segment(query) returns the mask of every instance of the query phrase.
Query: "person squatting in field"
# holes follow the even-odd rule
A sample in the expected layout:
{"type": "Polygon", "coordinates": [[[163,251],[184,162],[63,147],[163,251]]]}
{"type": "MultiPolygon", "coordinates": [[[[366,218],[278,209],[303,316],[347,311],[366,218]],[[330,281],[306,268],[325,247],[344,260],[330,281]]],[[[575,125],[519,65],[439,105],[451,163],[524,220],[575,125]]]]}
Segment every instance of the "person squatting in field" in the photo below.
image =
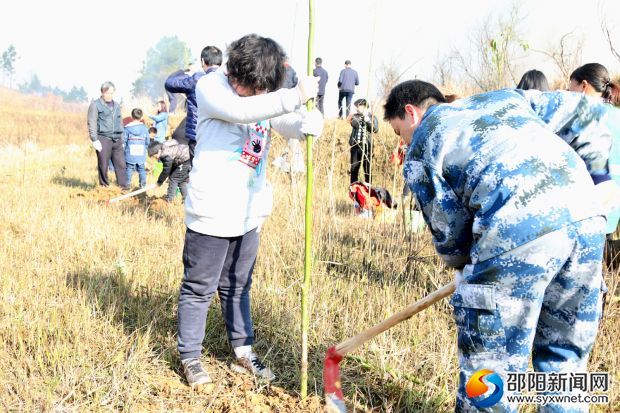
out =
{"type": "Polygon", "coordinates": [[[304,112],[300,105],[317,95],[317,79],[303,76],[294,89],[280,88],[285,75],[283,50],[274,40],[251,34],[234,41],[227,50],[227,65],[200,79],[195,87],[198,106],[197,142],[185,206],[187,228],[183,256],[184,274],[180,290],[178,310],[178,348],[184,373],[190,386],[194,387],[212,381],[200,362],[207,315],[213,295],[218,293],[230,343],[237,359],[233,369],[272,381],[276,375],[253,352],[254,335],[250,306],[250,291],[259,242],[259,230],[272,209],[272,190],[266,178],[267,157],[273,128],[286,138],[302,139],[306,134],[320,136],[324,119],[318,111],[304,112]]]}
{"type": "MultiPolygon", "coordinates": [[[[451,300],[457,327],[460,376],[456,405],[457,412],[478,410],[466,394],[465,383],[479,369],[490,369],[506,377],[506,372],[526,371],[531,353],[535,370],[542,372],[573,372],[586,370],[588,357],[594,343],[601,314],[602,260],[605,221],[593,181],[580,156],[588,156],[590,174],[606,174],[605,159],[608,155],[609,137],[604,126],[606,111],[604,104],[574,93],[529,91],[507,89],[480,94],[448,104],[438,89],[430,83],[414,80],[401,83],[392,90],[385,104],[385,118],[409,146],[403,173],[422,210],[438,253],[448,266],[457,269],[457,288],[451,300]],[[583,151],[579,154],[569,146],[567,141],[583,151]]],[[[517,411],[517,406],[508,403],[505,394],[493,411],[517,411]]],[[[547,405],[542,411],[566,411],[559,405],[547,405]]],[[[574,406],[571,411],[587,411],[587,406],[574,406]]]]}
{"type": "Polygon", "coordinates": [[[92,101],[88,109],[87,124],[89,135],[97,156],[99,185],[109,187],[108,172],[109,164],[112,163],[116,177],[117,183],[121,188],[125,190],[129,189],[129,184],[127,178],[123,144],[122,139],[123,129],[121,111],[120,105],[112,99],[116,88],[112,82],[106,81],[101,86],[101,97],[92,101]]]}
{"type": "Polygon", "coordinates": [[[168,179],[169,183],[166,198],[167,202],[173,202],[177,192],[177,188],[180,190],[183,202],[187,195],[187,186],[189,178],[189,173],[191,169],[190,162],[189,148],[187,144],[180,143],[173,138],[162,143],[156,142],[149,146],[149,156],[153,157],[162,163],[162,170],[157,181],[157,185],[160,186],[168,179]]]}

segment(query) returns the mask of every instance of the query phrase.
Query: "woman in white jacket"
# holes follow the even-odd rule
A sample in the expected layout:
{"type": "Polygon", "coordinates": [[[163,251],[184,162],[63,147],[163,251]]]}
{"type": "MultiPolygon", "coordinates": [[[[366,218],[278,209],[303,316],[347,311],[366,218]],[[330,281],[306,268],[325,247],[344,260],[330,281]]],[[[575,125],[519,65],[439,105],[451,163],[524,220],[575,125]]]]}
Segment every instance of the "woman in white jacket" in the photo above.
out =
{"type": "Polygon", "coordinates": [[[178,315],[178,347],[185,375],[191,387],[211,382],[199,359],[201,354],[208,308],[215,291],[219,294],[229,340],[237,358],[233,368],[272,381],[276,376],[258,358],[251,348],[254,338],[250,309],[249,294],[259,241],[259,228],[272,210],[272,190],[266,179],[267,154],[270,146],[271,127],[287,138],[300,139],[306,134],[320,135],[323,121],[320,112],[303,113],[300,106],[317,93],[317,81],[313,78],[302,78],[295,89],[278,89],[285,76],[285,53],[275,41],[255,35],[247,35],[229,45],[227,66],[202,77],[196,87],[198,110],[197,143],[185,207],[187,229],[183,256],[184,276],[180,291],[178,315]]]}

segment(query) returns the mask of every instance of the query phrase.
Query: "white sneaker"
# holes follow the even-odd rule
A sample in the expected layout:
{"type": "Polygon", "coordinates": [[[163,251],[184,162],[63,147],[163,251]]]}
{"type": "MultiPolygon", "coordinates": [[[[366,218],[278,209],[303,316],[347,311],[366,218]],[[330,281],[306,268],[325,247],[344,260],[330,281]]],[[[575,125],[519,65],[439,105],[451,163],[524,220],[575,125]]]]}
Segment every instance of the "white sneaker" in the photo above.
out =
{"type": "Polygon", "coordinates": [[[242,357],[237,358],[236,364],[231,364],[231,369],[236,372],[246,374],[253,375],[257,377],[265,380],[270,381],[274,380],[276,376],[271,369],[265,366],[254,352],[250,352],[242,357]]]}
{"type": "Polygon", "coordinates": [[[209,375],[203,368],[199,359],[197,358],[189,358],[191,359],[182,360],[183,372],[188,383],[192,389],[212,382],[212,381],[209,375]]]}

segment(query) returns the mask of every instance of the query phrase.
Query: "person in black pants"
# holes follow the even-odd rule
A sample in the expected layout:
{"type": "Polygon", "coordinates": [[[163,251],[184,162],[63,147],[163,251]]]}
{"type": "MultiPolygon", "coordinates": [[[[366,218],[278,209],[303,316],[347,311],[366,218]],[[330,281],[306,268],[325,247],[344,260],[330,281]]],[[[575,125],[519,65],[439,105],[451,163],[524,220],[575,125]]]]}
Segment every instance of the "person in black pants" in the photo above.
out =
{"type": "Polygon", "coordinates": [[[92,101],[88,109],[87,124],[90,139],[93,146],[96,151],[98,167],[99,184],[106,187],[110,184],[108,177],[108,169],[111,160],[116,177],[117,183],[123,190],[129,189],[129,183],[127,178],[125,157],[122,139],[123,129],[120,105],[112,99],[116,88],[112,82],[104,82],[101,87],[101,98],[92,101]]]}
{"type": "Polygon", "coordinates": [[[371,183],[372,139],[370,134],[378,132],[378,121],[376,116],[372,115],[367,108],[367,101],[364,99],[359,99],[354,102],[356,109],[356,113],[349,115],[348,120],[352,127],[349,143],[351,147],[351,158],[350,181],[352,183],[358,181],[360,167],[363,163],[365,183],[371,183]]]}
{"type": "Polygon", "coordinates": [[[351,60],[345,60],[345,68],[340,73],[337,85],[339,89],[338,105],[339,111],[339,118],[341,119],[349,117],[351,101],[355,91],[355,87],[359,85],[359,77],[357,71],[351,68],[351,60]],[[346,102],[346,106],[341,105],[344,98],[346,102]]]}
{"type": "Polygon", "coordinates": [[[189,174],[191,167],[189,148],[187,144],[182,144],[173,139],[170,139],[163,143],[155,142],[150,145],[148,149],[149,156],[154,157],[163,163],[163,169],[158,178],[157,185],[161,187],[167,178],[169,182],[166,199],[169,202],[173,202],[178,188],[180,190],[183,201],[185,200],[187,193],[187,186],[189,179],[189,174]]]}

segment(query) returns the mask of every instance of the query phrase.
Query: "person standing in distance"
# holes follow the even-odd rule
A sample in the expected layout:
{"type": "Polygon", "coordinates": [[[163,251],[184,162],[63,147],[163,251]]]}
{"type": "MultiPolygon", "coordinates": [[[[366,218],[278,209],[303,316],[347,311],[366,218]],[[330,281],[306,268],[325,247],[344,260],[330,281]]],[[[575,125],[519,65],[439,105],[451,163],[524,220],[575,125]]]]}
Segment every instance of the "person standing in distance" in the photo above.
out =
{"type": "Polygon", "coordinates": [[[342,119],[349,116],[351,103],[355,90],[355,86],[359,85],[359,79],[357,71],[351,68],[351,60],[345,60],[345,68],[340,73],[338,82],[339,94],[338,102],[339,112],[339,118],[342,119]],[[346,115],[342,103],[342,99],[346,99],[346,115]]]}
{"type": "Polygon", "coordinates": [[[108,173],[109,164],[111,160],[115,172],[117,183],[123,190],[129,189],[129,184],[127,178],[125,157],[122,139],[123,129],[120,104],[112,99],[116,88],[112,82],[106,81],[101,86],[101,98],[92,101],[88,109],[87,124],[89,135],[93,146],[96,151],[98,168],[99,184],[105,187],[109,186],[108,173]]]}
{"type": "Polygon", "coordinates": [[[321,78],[319,80],[318,92],[316,100],[316,104],[319,111],[324,115],[324,99],[326,84],[328,80],[328,73],[322,66],[322,58],[318,57],[315,60],[315,68],[313,71],[313,76],[321,78]]]}

